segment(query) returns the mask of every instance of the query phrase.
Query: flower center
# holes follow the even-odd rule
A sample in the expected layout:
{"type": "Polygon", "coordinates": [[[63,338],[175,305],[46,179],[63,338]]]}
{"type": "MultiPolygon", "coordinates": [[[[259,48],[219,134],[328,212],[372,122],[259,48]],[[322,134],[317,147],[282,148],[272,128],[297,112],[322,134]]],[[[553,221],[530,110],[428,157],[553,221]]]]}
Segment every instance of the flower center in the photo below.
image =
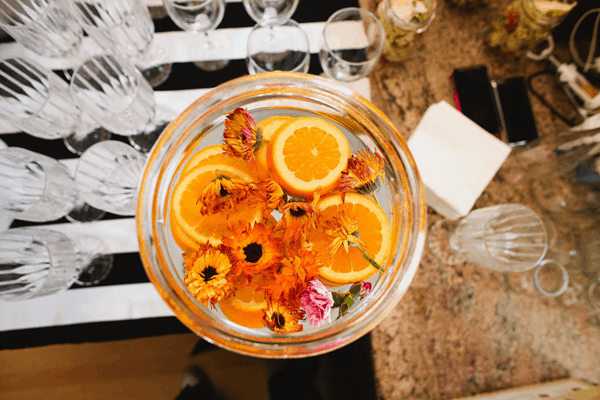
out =
{"type": "Polygon", "coordinates": [[[219,192],[219,194],[222,198],[223,197],[227,196],[229,193],[222,185],[219,192]]]}
{"type": "Polygon", "coordinates": [[[212,266],[206,266],[200,274],[204,280],[206,282],[210,281],[214,276],[218,274],[216,268],[212,266]]]}
{"type": "Polygon", "coordinates": [[[260,244],[253,242],[246,246],[243,250],[246,257],[245,260],[250,263],[254,263],[258,261],[259,261],[263,254],[262,247],[260,244]]]}
{"type": "Polygon", "coordinates": [[[280,313],[274,313],[273,315],[273,319],[277,328],[281,329],[285,327],[285,317],[280,313]]]}
{"type": "Polygon", "coordinates": [[[290,208],[290,215],[292,215],[294,217],[301,217],[307,214],[305,210],[301,208],[297,208],[295,211],[293,208],[290,208]]]}

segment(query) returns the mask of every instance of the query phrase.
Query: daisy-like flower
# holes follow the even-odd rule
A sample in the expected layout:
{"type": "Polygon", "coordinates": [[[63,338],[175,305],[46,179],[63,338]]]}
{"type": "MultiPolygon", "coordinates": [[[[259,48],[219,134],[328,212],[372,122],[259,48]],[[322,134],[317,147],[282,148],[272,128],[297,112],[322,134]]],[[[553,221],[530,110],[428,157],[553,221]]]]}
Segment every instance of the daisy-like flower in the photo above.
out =
{"type": "Polygon", "coordinates": [[[305,234],[307,230],[316,228],[317,216],[318,218],[316,205],[320,197],[316,192],[312,202],[292,201],[286,203],[279,207],[279,211],[282,215],[281,219],[279,220],[275,229],[277,231],[282,230],[284,231],[283,240],[286,241],[290,240],[294,241],[305,234]]]}
{"type": "Polygon", "coordinates": [[[281,239],[273,236],[273,227],[268,228],[263,223],[246,224],[241,221],[239,225],[230,228],[230,235],[222,237],[222,244],[230,256],[233,263],[233,273],[247,283],[251,280],[253,276],[266,270],[272,266],[279,264],[283,256],[279,251],[281,239]]]}
{"type": "Polygon", "coordinates": [[[299,332],[303,330],[303,326],[297,322],[305,318],[305,312],[296,307],[292,307],[283,303],[267,301],[267,307],[264,311],[264,319],[268,327],[273,331],[277,333],[286,333],[299,332]]]}
{"type": "Polygon", "coordinates": [[[227,276],[231,269],[232,265],[227,255],[219,250],[207,245],[197,251],[183,254],[185,273],[185,278],[184,282],[187,288],[196,298],[201,303],[214,308],[216,303],[222,299],[229,296],[233,289],[232,283],[228,281],[227,276]]]}
{"type": "Polygon", "coordinates": [[[374,153],[368,148],[363,151],[359,150],[356,155],[353,155],[349,158],[346,170],[342,172],[342,175],[335,191],[342,194],[343,201],[347,192],[352,190],[365,195],[371,195],[378,187],[377,178],[380,177],[385,180],[384,160],[378,153],[374,153]]]}
{"type": "Polygon", "coordinates": [[[224,133],[225,149],[225,153],[237,157],[241,158],[248,162],[254,160],[254,151],[260,147],[262,137],[262,133],[260,129],[253,118],[245,108],[238,108],[226,116],[224,133]]]}
{"type": "Polygon", "coordinates": [[[201,215],[213,214],[222,211],[231,209],[249,196],[252,192],[253,184],[249,182],[218,173],[217,177],[205,187],[197,201],[199,207],[199,211],[201,215]]]}
{"type": "Polygon", "coordinates": [[[376,268],[383,271],[382,267],[373,260],[364,250],[364,244],[360,239],[360,234],[358,230],[358,222],[352,218],[343,210],[339,209],[331,218],[320,223],[324,229],[324,233],[331,238],[331,242],[329,246],[330,250],[330,255],[334,255],[339,249],[343,245],[347,254],[350,247],[355,247],[362,253],[363,257],[369,261],[376,268]]]}
{"type": "Polygon", "coordinates": [[[257,191],[256,196],[263,199],[265,205],[265,209],[263,214],[266,219],[273,210],[277,209],[285,204],[285,195],[280,185],[271,179],[266,179],[266,180],[259,182],[256,187],[257,191]]]}

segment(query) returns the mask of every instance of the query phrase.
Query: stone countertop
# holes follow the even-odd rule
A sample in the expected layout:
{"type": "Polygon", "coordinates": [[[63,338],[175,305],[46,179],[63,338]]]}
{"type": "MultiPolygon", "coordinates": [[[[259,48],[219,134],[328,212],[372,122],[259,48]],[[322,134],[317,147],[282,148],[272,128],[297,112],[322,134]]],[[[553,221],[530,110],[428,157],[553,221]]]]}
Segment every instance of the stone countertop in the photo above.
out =
{"type": "MultiPolygon", "coordinates": [[[[587,282],[581,257],[575,256],[569,269],[573,286],[570,297],[547,298],[536,292],[523,289],[522,284],[533,273],[501,273],[489,271],[468,263],[451,266],[444,265],[426,248],[413,283],[399,304],[372,333],[373,356],[378,394],[381,399],[449,399],[567,377],[574,377],[596,385],[600,384],[600,320],[592,312],[581,290],[587,282]]],[[[526,76],[549,67],[544,63],[510,57],[485,46],[485,37],[492,20],[510,2],[506,0],[489,0],[474,9],[453,8],[443,4],[430,28],[420,38],[413,57],[401,63],[380,63],[371,75],[372,100],[392,121],[404,137],[408,138],[429,106],[442,100],[454,105],[449,75],[455,68],[485,63],[492,79],[526,76]]],[[[548,176],[558,165],[553,150],[557,144],[575,138],[557,134],[569,127],[531,95],[540,140],[514,150],[473,208],[512,202],[524,204],[553,221],[557,232],[556,250],[581,252],[582,246],[591,239],[593,230],[600,229],[599,221],[587,208],[586,196],[589,187],[572,182],[570,175],[554,178],[548,176]]],[[[571,118],[577,117],[564,91],[551,74],[537,77],[534,84],[556,108],[571,118]]],[[[362,7],[374,12],[380,0],[360,0],[362,7]]],[[[429,208],[428,217],[429,226],[442,217],[429,208]]],[[[570,53],[559,48],[554,53],[561,59],[570,60],[570,53]]]]}

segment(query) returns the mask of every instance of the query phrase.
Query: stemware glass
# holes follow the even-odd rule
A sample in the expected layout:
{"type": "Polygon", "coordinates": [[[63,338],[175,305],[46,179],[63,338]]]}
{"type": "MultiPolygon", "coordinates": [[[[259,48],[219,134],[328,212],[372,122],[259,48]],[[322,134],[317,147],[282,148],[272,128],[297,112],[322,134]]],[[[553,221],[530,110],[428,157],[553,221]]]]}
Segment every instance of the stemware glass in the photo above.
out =
{"type": "Polygon", "coordinates": [[[201,43],[197,48],[202,54],[203,58],[208,57],[210,61],[202,61],[193,63],[199,68],[206,71],[214,71],[219,70],[225,67],[229,64],[229,60],[219,59],[223,49],[229,46],[228,40],[212,31],[220,24],[224,16],[226,4],[225,0],[206,0],[202,1],[190,0],[163,0],[164,6],[172,21],[184,31],[199,33],[203,33],[201,43]]]}
{"type": "Polygon", "coordinates": [[[74,181],[68,170],[64,165],[49,157],[24,149],[16,147],[8,147],[0,150],[0,190],[2,194],[0,198],[0,214],[16,219],[37,222],[45,222],[54,220],[64,217],[72,221],[91,221],[102,217],[105,213],[90,207],[82,201],[75,186],[74,181]]]}
{"type": "Polygon", "coordinates": [[[152,45],[154,34],[154,25],[149,11],[145,4],[138,0],[89,0],[79,1],[73,3],[72,8],[83,26],[87,34],[105,50],[110,53],[115,53],[128,58],[139,68],[152,87],[156,87],[163,83],[171,75],[172,65],[168,63],[162,63],[161,59],[164,55],[164,50],[152,45]]]}
{"type": "Polygon", "coordinates": [[[13,57],[0,60],[0,115],[17,128],[33,136],[44,139],[55,139],[62,138],[67,148],[75,154],[79,154],[93,143],[107,139],[111,136],[109,132],[98,130],[97,124],[89,124],[89,118],[85,118],[69,94],[69,86],[57,75],[37,62],[28,58],[13,57]]]}
{"type": "Polygon", "coordinates": [[[443,262],[452,265],[468,261],[488,269],[506,272],[512,271],[521,272],[532,269],[544,258],[548,245],[548,238],[544,222],[535,212],[525,206],[517,204],[504,204],[478,209],[473,211],[463,218],[457,221],[439,220],[432,227],[428,238],[430,250],[443,262]]]}
{"type": "Polygon", "coordinates": [[[83,30],[77,21],[70,12],[68,0],[0,0],[0,27],[5,31],[16,41],[35,53],[47,57],[70,57],[79,51],[83,37],[83,30]]]}
{"type": "Polygon", "coordinates": [[[110,140],[95,144],[82,154],[77,164],[75,175],[75,180],[79,193],[86,202],[96,208],[119,215],[129,216],[135,215],[139,183],[145,164],[145,157],[132,147],[122,142],[110,140]]]}
{"type": "Polygon", "coordinates": [[[244,6],[248,14],[255,22],[264,24],[265,25],[278,25],[283,23],[290,19],[299,4],[299,0],[242,0],[244,6]]]}
{"type": "Polygon", "coordinates": [[[0,264],[4,266],[0,273],[0,299],[8,301],[19,301],[58,293],[66,290],[74,283],[86,286],[98,284],[107,276],[112,268],[113,256],[109,254],[107,245],[99,238],[95,236],[83,236],[73,239],[59,232],[48,229],[30,228],[14,228],[4,232],[0,233],[0,264]]]}
{"type": "Polygon", "coordinates": [[[263,72],[275,71],[277,70],[281,71],[300,72],[307,73],[310,66],[310,56],[309,41],[307,36],[298,23],[293,20],[292,19],[275,26],[264,23],[260,23],[254,26],[248,38],[247,45],[247,54],[246,63],[248,71],[250,75],[263,72]]]}
{"type": "Polygon", "coordinates": [[[381,56],[385,40],[385,33],[382,25],[378,18],[367,10],[352,7],[339,10],[329,17],[321,36],[321,43],[319,58],[323,70],[328,77],[344,82],[351,82],[367,76],[372,70],[381,56]]]}
{"type": "Polygon", "coordinates": [[[127,136],[132,146],[141,151],[149,151],[162,131],[154,128],[156,114],[155,109],[154,93],[151,87],[138,70],[127,60],[116,55],[103,54],[88,59],[75,69],[70,85],[71,95],[84,111],[99,124],[115,134],[127,136]]]}

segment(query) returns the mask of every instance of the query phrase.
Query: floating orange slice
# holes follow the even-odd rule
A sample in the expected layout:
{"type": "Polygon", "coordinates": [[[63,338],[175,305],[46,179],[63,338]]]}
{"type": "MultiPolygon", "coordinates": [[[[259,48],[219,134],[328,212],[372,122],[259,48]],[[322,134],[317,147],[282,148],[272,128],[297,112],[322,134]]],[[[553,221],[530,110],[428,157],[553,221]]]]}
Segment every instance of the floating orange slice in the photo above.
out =
{"type": "Polygon", "coordinates": [[[205,187],[220,174],[233,178],[251,181],[251,176],[246,172],[232,165],[224,164],[203,164],[193,168],[180,178],[173,191],[171,199],[171,225],[177,224],[186,237],[197,243],[209,242],[214,245],[220,244],[222,236],[228,233],[229,227],[242,221],[247,222],[256,222],[261,220],[263,207],[257,204],[247,202],[242,202],[233,209],[210,215],[200,215],[197,201],[205,187]]]}
{"type": "Polygon", "coordinates": [[[313,117],[298,117],[280,127],[270,140],[267,157],[272,175],[287,193],[293,196],[310,198],[317,190],[323,195],[336,186],[342,172],[346,167],[351,153],[350,146],[344,134],[333,124],[321,118],[313,117]]]}
{"type": "Polygon", "coordinates": [[[183,167],[181,175],[184,175],[198,165],[211,164],[225,164],[234,166],[249,174],[253,180],[256,180],[256,173],[252,171],[252,166],[247,162],[239,158],[225,155],[224,150],[224,144],[215,144],[204,148],[193,154],[183,167]]]}
{"type": "MultiPolygon", "coordinates": [[[[324,222],[332,219],[341,208],[351,219],[356,221],[358,225],[358,231],[360,239],[364,244],[363,248],[370,257],[382,267],[387,260],[391,250],[391,230],[388,218],[382,208],[371,198],[357,193],[348,193],[344,203],[340,195],[336,195],[325,197],[316,204],[320,214],[320,220],[324,222]]],[[[367,279],[378,271],[378,270],[365,259],[359,249],[351,247],[347,253],[343,245],[332,255],[330,255],[332,239],[321,230],[314,230],[309,235],[309,240],[312,244],[312,248],[323,266],[320,271],[320,276],[324,281],[341,284],[355,282],[367,279]]]]}
{"type": "Polygon", "coordinates": [[[269,178],[270,174],[267,156],[268,145],[272,137],[277,130],[279,128],[286,122],[293,120],[295,118],[286,116],[273,116],[261,121],[256,124],[261,129],[262,135],[261,145],[255,152],[256,163],[259,179],[265,179],[269,178]]]}
{"type": "Polygon", "coordinates": [[[248,286],[241,287],[230,297],[222,300],[218,303],[220,308],[223,313],[230,321],[249,328],[261,328],[265,327],[265,323],[263,319],[263,311],[267,306],[264,292],[256,289],[267,281],[263,275],[259,274],[254,276],[251,282],[248,286]]]}

